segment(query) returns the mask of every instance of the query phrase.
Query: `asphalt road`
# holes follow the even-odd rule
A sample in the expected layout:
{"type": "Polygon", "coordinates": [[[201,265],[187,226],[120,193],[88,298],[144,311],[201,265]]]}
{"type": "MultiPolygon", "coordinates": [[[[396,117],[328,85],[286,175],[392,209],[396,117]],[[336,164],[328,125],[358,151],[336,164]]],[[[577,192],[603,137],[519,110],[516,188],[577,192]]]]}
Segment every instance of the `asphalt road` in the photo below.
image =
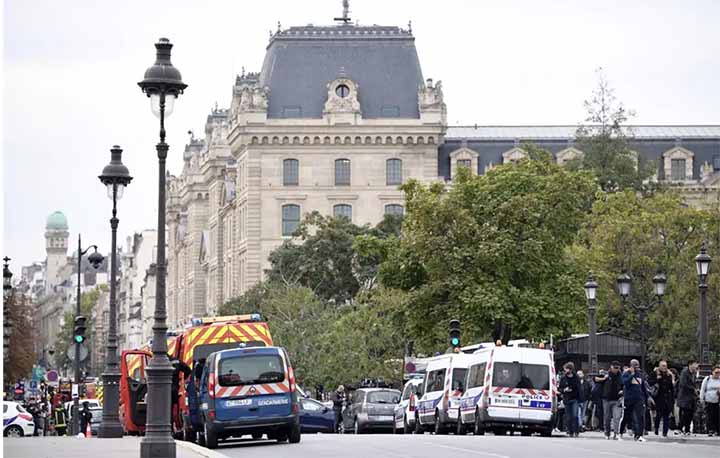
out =
{"type": "Polygon", "coordinates": [[[264,458],[268,457],[321,458],[325,457],[392,458],[410,457],[415,458],[580,458],[594,457],[611,458],[652,458],[669,457],[718,458],[720,454],[720,438],[713,440],[669,440],[663,443],[654,438],[644,443],[636,443],[632,441],[606,441],[599,435],[589,435],[575,439],[557,436],[551,438],[511,436],[499,437],[488,435],[482,437],[464,436],[438,436],[426,434],[421,436],[407,435],[303,435],[301,444],[282,444],[272,441],[261,441],[241,440],[222,443],[216,451],[220,456],[264,458]]]}

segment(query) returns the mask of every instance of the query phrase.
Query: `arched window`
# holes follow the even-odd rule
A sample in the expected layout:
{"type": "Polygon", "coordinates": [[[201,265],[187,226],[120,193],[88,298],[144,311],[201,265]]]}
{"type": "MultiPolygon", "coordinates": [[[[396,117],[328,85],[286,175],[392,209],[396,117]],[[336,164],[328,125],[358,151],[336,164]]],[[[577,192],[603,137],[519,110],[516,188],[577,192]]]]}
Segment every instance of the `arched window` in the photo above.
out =
{"type": "Polygon", "coordinates": [[[283,186],[297,186],[299,183],[299,161],[296,159],[285,159],[283,162],[283,186]]]}
{"type": "Polygon", "coordinates": [[[351,183],[351,164],[349,159],[337,159],[335,162],[335,186],[349,186],[351,183]]]}
{"type": "Polygon", "coordinates": [[[338,217],[344,217],[352,221],[352,206],[347,204],[338,204],[333,206],[333,216],[337,218],[338,217]]]}
{"type": "Polygon", "coordinates": [[[402,159],[393,158],[386,161],[386,185],[398,185],[402,184],[402,159]]]}
{"type": "Polygon", "coordinates": [[[300,206],[293,204],[287,204],[282,206],[282,236],[292,236],[297,229],[299,225],[300,221],[300,206]]]}
{"type": "Polygon", "coordinates": [[[385,206],[385,214],[388,215],[392,215],[403,216],[404,214],[404,208],[402,205],[396,204],[389,204],[385,206]]]}

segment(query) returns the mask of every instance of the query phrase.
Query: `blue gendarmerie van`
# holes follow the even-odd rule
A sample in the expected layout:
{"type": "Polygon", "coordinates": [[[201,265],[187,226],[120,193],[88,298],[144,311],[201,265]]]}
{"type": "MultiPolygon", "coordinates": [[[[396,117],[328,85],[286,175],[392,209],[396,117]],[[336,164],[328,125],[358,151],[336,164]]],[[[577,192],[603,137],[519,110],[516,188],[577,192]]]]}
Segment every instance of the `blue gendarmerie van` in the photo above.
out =
{"type": "Polygon", "coordinates": [[[200,395],[200,415],[203,428],[198,441],[210,448],[216,448],[219,440],[231,437],[238,438],[247,434],[258,440],[265,434],[269,439],[281,442],[299,443],[301,438],[299,418],[299,403],[293,371],[285,348],[275,347],[249,347],[218,351],[209,355],[201,378],[200,395]]]}

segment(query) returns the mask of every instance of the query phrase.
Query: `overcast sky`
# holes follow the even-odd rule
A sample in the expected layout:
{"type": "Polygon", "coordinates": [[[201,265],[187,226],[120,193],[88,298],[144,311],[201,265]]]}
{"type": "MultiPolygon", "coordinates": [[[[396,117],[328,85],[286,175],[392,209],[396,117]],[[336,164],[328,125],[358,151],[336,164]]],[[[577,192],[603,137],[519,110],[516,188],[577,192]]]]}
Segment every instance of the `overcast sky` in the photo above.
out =
{"type": "MultiPolygon", "coordinates": [[[[154,42],[163,35],[174,43],[172,60],[189,86],[167,124],[171,173],[179,173],[188,129],[203,135],[205,118],[216,101],[220,107],[229,107],[234,76],[244,66],[247,71],[260,71],[270,30],[293,25],[328,24],[341,13],[341,0],[200,1],[4,0],[3,186],[4,190],[3,254],[13,258],[13,270],[19,274],[20,266],[45,259],[44,230],[46,216],[57,209],[65,212],[69,221],[72,253],[80,230],[86,242],[97,244],[108,253],[110,242],[109,220],[111,205],[97,176],[109,159],[109,148],[116,143],[125,149],[123,159],[135,178],[119,205],[121,245],[131,232],[156,227],[157,161],[154,149],[158,127],[147,100],[136,84],[154,60],[154,42]]],[[[636,124],[720,124],[720,3],[716,1],[605,0],[600,2],[560,0],[436,1],[410,0],[351,0],[351,18],[362,24],[398,25],[405,28],[410,19],[424,76],[442,80],[450,124],[575,124],[583,119],[582,103],[595,86],[595,68],[602,66],[619,99],[637,112],[636,124]]]]}

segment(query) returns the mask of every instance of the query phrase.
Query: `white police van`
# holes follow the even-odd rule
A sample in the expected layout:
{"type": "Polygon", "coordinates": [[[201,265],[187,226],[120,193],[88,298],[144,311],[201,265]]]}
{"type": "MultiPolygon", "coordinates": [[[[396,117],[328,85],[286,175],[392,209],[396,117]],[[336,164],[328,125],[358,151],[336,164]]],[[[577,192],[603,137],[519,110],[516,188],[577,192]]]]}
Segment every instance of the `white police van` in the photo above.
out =
{"type": "Polygon", "coordinates": [[[467,369],[473,356],[462,353],[453,353],[438,356],[430,359],[427,365],[426,372],[422,387],[422,396],[418,402],[415,412],[415,433],[422,433],[427,430],[433,431],[437,434],[444,434],[448,432],[449,427],[454,427],[457,421],[460,402],[460,396],[463,392],[467,369]]]}
{"type": "Polygon", "coordinates": [[[465,390],[461,397],[459,411],[460,421],[457,425],[457,434],[464,434],[469,428],[476,435],[482,435],[487,430],[491,430],[496,434],[504,434],[508,431],[518,430],[524,435],[529,435],[534,432],[547,436],[551,436],[557,407],[556,395],[557,389],[555,375],[553,353],[546,349],[505,346],[495,346],[491,344],[486,348],[477,349],[471,356],[465,384],[465,390]]]}

